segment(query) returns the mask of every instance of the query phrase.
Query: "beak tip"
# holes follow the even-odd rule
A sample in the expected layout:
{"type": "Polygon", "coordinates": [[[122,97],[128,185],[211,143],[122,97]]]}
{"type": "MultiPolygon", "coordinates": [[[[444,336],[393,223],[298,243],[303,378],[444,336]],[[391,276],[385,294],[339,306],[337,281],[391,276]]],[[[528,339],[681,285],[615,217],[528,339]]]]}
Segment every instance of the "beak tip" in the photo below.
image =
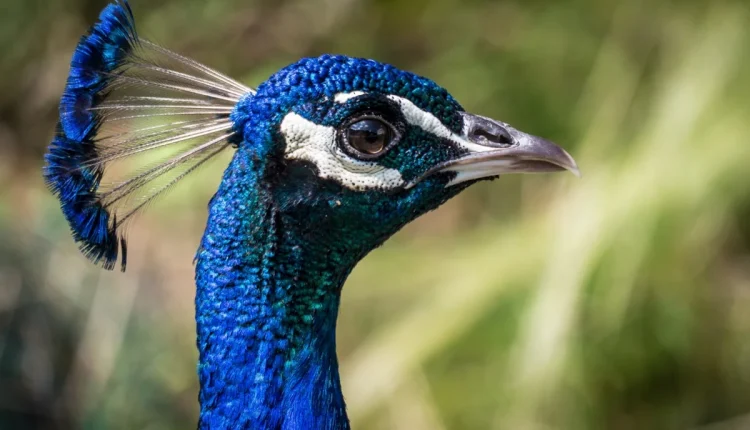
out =
{"type": "Polygon", "coordinates": [[[561,148],[560,149],[563,154],[565,159],[566,158],[565,162],[561,163],[560,162],[560,166],[569,171],[578,178],[582,178],[582,174],[575,160],[568,152],[561,148]]]}
{"type": "Polygon", "coordinates": [[[568,169],[569,171],[579,179],[581,179],[583,175],[575,162],[573,162],[571,166],[568,169]]]}

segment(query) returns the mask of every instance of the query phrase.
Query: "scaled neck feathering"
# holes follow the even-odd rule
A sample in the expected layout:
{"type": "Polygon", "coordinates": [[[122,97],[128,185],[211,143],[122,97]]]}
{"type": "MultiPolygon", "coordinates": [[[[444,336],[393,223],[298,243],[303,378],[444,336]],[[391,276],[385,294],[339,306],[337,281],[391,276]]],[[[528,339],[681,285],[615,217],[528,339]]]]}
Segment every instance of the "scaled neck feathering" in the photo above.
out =
{"type": "Polygon", "coordinates": [[[196,312],[200,358],[198,369],[200,384],[200,428],[345,428],[346,414],[339,381],[335,345],[335,327],[341,289],[344,280],[356,262],[334,255],[335,251],[304,242],[298,221],[280,212],[258,188],[258,179],[249,183],[246,178],[256,176],[250,156],[239,151],[231,164],[218,192],[212,200],[208,225],[198,254],[196,312]]]}
{"type": "Polygon", "coordinates": [[[196,257],[196,306],[200,416],[200,429],[349,429],[338,373],[335,330],[342,284],[357,262],[407,223],[438,206],[478,180],[497,178],[498,174],[568,170],[578,173],[574,160],[563,150],[545,139],[528,135],[502,122],[467,113],[446,90],[427,79],[372,60],[330,55],[305,59],[283,69],[253,90],[203,65],[138,37],[129,5],[123,0],[109,5],[75,51],[66,88],[60,102],[60,124],[46,156],[45,180],[58,198],[73,235],[87,257],[111,270],[120,256],[124,271],[127,247],[122,231],[133,215],[224,150],[237,149],[209,206],[209,219],[196,257]],[[124,169],[109,167],[148,154],[155,149],[173,149],[158,162],[125,164],[135,171],[115,176],[124,169]]]}

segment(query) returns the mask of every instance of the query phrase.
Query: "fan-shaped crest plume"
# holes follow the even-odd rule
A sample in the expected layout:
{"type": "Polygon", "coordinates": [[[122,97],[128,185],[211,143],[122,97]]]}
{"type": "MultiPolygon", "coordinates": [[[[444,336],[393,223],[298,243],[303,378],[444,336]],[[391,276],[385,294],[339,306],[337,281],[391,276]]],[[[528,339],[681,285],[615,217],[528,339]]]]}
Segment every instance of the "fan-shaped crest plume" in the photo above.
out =
{"type": "Polygon", "coordinates": [[[60,198],[65,216],[70,224],[74,237],[87,257],[109,269],[113,268],[120,255],[124,271],[126,263],[126,245],[121,226],[142,208],[234,142],[235,130],[230,114],[241,97],[254,91],[209,68],[138,37],[129,5],[125,0],[109,5],[101,14],[98,22],[80,41],[72,60],[70,74],[60,105],[60,123],[47,155],[44,176],[50,188],[60,198]],[[133,162],[132,157],[145,157],[146,161],[133,162]],[[127,172],[130,164],[138,167],[127,172]]]}

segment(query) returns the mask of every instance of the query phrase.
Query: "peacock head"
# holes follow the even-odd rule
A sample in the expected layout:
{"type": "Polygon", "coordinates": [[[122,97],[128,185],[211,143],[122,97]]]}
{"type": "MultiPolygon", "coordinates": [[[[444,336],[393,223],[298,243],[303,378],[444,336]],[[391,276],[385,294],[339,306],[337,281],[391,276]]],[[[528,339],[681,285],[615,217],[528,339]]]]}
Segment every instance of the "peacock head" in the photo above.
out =
{"type": "Polygon", "coordinates": [[[320,234],[337,245],[348,244],[363,253],[376,246],[403,226],[425,212],[433,209],[477,181],[496,178],[500,174],[568,170],[578,173],[575,162],[564,150],[547,140],[524,133],[502,122],[467,113],[447,91],[430,80],[372,60],[328,55],[300,61],[279,71],[257,89],[257,93],[241,100],[232,116],[243,136],[240,152],[252,153],[254,159],[262,160],[263,179],[277,207],[310,234],[320,234]]]}
{"type": "Polygon", "coordinates": [[[212,209],[218,220],[239,220],[270,211],[283,217],[285,231],[293,227],[301,243],[323,243],[357,259],[419,215],[435,208],[476,181],[493,178],[501,174],[569,170],[577,174],[576,164],[566,152],[549,141],[523,133],[502,122],[467,113],[447,91],[430,80],[372,60],[330,55],[304,59],[279,71],[254,90],[192,60],[138,37],[130,8],[125,0],[109,5],[76,50],[60,108],[60,123],[46,159],[45,179],[59,200],[76,240],[87,257],[112,269],[120,256],[124,270],[126,259],[125,224],[139,211],[219,153],[235,145],[238,149],[217,194],[228,193],[234,197],[213,202],[232,201],[212,209]],[[250,206],[241,199],[256,199],[256,213],[239,213],[236,209],[250,206]],[[144,154],[155,154],[146,166],[128,160],[144,154]]]}

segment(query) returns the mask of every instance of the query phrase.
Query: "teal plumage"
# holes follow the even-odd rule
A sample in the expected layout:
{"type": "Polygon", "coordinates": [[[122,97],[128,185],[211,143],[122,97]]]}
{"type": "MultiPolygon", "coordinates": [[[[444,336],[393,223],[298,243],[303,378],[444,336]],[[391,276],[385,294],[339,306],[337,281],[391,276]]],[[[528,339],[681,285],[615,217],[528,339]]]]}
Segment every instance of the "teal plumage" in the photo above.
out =
{"type": "Polygon", "coordinates": [[[61,124],[47,156],[46,181],[59,198],[74,237],[88,257],[110,269],[126,248],[120,229],[133,213],[219,152],[233,146],[237,149],[209,206],[207,226],[196,257],[196,311],[201,410],[199,428],[300,429],[337,429],[349,427],[339,379],[334,335],[342,285],[357,262],[411,220],[435,208],[476,181],[506,173],[576,169],[573,160],[558,147],[499,122],[466,113],[447,91],[427,79],[372,60],[327,55],[300,61],[277,72],[253,91],[210,69],[138,38],[126,1],[109,6],[75,52],[69,82],[61,101],[61,124]],[[162,163],[107,187],[102,180],[112,162],[153,149],[187,143],[188,148],[162,163]],[[110,124],[142,118],[178,117],[189,114],[202,115],[199,120],[177,121],[111,134],[104,131],[110,124]],[[125,209],[120,208],[153,181],[169,175],[165,185],[125,209]],[[134,85],[147,91],[134,96],[120,93],[134,85]],[[187,71],[166,67],[164,58],[187,71]]]}

